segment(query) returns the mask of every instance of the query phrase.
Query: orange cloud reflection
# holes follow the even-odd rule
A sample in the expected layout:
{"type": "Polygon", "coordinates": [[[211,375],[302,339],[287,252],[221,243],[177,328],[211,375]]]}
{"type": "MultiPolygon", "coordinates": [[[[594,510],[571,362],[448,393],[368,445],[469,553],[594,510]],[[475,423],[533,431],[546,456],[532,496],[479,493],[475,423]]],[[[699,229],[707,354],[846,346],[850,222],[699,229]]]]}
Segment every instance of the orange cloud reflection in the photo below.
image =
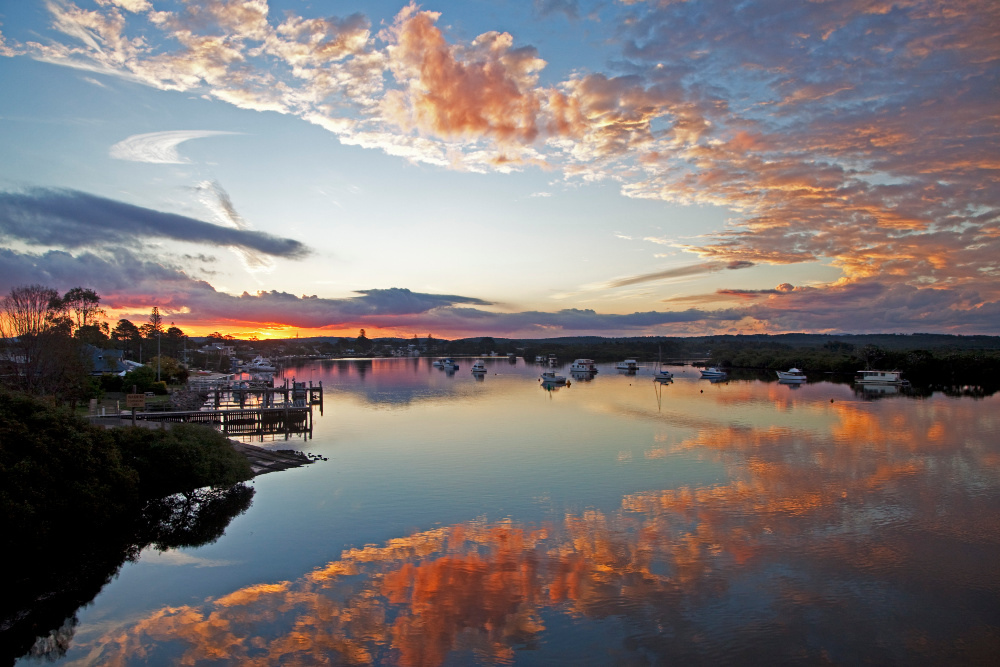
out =
{"type": "MultiPolygon", "coordinates": [[[[855,632],[862,643],[870,630],[850,582],[866,582],[920,596],[928,585],[1000,593],[1000,570],[976,568],[973,553],[996,553],[1000,508],[980,493],[986,471],[998,471],[998,458],[971,423],[982,418],[981,406],[966,403],[903,405],[842,402],[814,407],[816,419],[827,420],[824,430],[708,426],[678,445],[678,450],[696,450],[723,463],[730,470],[727,483],[631,493],[614,512],[571,513],[546,526],[479,520],[416,533],[376,545],[344,551],[338,558],[294,581],[252,585],[198,605],[163,608],[100,637],[91,653],[97,664],[126,665],[135,657],[157,662],[168,649],[177,665],[212,660],[251,665],[290,664],[358,664],[439,665],[460,656],[495,665],[514,662],[518,650],[548,642],[552,619],[566,614],[582,625],[619,617],[654,655],[702,655],[706,641],[722,641],[726,631],[713,626],[710,609],[724,603],[745,611],[746,619],[728,621],[775,628],[773,651],[799,649],[798,659],[819,661],[830,647],[855,632]],[[833,628],[804,648],[782,633],[799,626],[804,609],[833,628]],[[967,511],[943,517],[940,507],[960,502],[967,511]],[[923,575],[931,563],[945,563],[929,585],[923,575]],[[848,581],[851,593],[833,591],[828,581],[848,581]],[[940,544],[948,556],[928,554],[929,544],[940,544]],[[760,601],[748,603],[747,589],[760,601]]],[[[901,609],[903,628],[883,619],[902,639],[932,632],[933,617],[911,617],[901,609]]]]}

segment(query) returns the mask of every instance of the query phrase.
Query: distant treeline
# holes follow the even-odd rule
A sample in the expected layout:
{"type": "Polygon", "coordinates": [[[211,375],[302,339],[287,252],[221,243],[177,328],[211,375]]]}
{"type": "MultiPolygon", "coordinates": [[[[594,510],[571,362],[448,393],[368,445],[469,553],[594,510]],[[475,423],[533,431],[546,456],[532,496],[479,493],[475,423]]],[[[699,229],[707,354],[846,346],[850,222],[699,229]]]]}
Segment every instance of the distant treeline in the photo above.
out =
{"type": "Polygon", "coordinates": [[[895,335],[887,334],[846,335],[787,334],[783,335],[713,336],[680,338],[656,337],[615,338],[587,337],[536,340],[479,338],[449,341],[442,346],[448,354],[481,354],[493,349],[501,353],[513,352],[528,359],[553,354],[563,361],[586,357],[602,363],[633,357],[641,362],[654,362],[658,360],[703,360],[705,364],[744,369],[779,370],[797,367],[807,372],[852,374],[859,370],[869,368],[902,370],[914,384],[995,386],[1000,378],[1000,336],[954,336],[934,334],[895,335]]]}

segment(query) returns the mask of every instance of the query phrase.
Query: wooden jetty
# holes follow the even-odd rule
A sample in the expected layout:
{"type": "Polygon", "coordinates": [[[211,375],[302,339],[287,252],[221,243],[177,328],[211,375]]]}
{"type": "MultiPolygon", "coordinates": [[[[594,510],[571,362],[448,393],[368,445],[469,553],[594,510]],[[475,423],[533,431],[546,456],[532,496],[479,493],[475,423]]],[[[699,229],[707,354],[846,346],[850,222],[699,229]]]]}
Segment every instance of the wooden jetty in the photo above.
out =
{"type": "MultiPolygon", "coordinates": [[[[284,435],[286,439],[294,434],[303,434],[309,439],[312,435],[313,427],[312,406],[295,406],[287,404],[282,407],[180,411],[137,412],[134,416],[136,421],[167,423],[200,423],[219,428],[224,435],[231,436],[251,436],[284,435]]],[[[132,420],[132,413],[123,413],[119,415],[120,420],[132,420]]]]}
{"type": "Polygon", "coordinates": [[[292,405],[299,407],[318,405],[322,415],[323,403],[323,389],[321,380],[318,384],[291,381],[286,378],[284,384],[277,387],[241,382],[237,382],[211,388],[201,393],[207,396],[206,405],[211,404],[216,410],[232,407],[244,409],[249,405],[264,408],[292,405]]]}

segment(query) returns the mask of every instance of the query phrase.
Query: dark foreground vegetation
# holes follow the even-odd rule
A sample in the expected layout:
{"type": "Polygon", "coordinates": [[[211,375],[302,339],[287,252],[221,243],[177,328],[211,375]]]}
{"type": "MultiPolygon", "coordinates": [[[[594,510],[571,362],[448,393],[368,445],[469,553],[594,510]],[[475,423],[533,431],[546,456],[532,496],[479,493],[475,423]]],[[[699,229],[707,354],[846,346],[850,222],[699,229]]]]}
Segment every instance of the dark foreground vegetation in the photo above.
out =
{"type": "Polygon", "coordinates": [[[219,538],[230,521],[249,507],[254,491],[241,483],[252,476],[249,464],[222,435],[204,426],[180,425],[165,431],[126,427],[106,430],[89,424],[48,400],[0,389],[0,528],[7,546],[4,591],[0,605],[0,662],[9,663],[28,652],[56,657],[65,651],[72,636],[76,610],[91,600],[127,560],[135,559],[147,545],[162,549],[207,543],[219,538]]]}

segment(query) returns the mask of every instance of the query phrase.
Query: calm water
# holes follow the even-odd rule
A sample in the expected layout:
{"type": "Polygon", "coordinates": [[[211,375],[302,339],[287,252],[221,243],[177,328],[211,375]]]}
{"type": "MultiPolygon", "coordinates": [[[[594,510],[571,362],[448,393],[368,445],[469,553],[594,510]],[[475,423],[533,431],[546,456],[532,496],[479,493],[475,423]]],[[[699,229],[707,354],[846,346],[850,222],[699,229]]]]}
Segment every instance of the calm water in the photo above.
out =
{"type": "Polygon", "coordinates": [[[624,376],[607,364],[594,379],[549,392],[538,384],[538,366],[495,358],[485,379],[472,379],[469,358],[450,376],[425,359],[317,362],[285,373],[324,384],[327,399],[312,440],[291,445],[329,458],[308,467],[258,477],[252,506],[213,545],[162,552],[147,550],[81,611],[69,650],[59,664],[170,664],[631,665],[681,663],[987,664],[1000,648],[1000,399],[892,396],[868,401],[847,385],[818,382],[796,388],[758,380],[713,384],[678,366],[675,382],[661,387],[651,381],[652,367],[624,376]]]}

